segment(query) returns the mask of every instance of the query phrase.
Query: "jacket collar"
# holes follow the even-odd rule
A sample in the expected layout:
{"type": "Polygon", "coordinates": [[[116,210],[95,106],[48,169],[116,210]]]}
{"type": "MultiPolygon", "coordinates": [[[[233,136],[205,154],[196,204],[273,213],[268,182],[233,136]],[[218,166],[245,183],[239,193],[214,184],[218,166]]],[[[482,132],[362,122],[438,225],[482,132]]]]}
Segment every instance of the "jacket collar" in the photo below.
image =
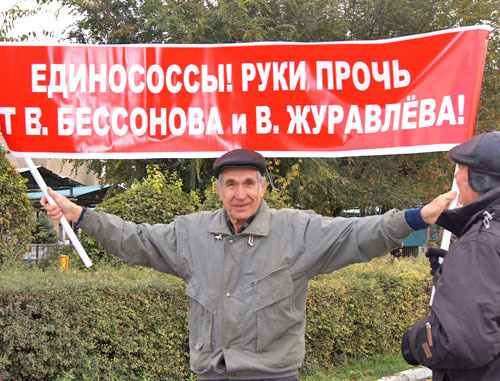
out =
{"type": "Polygon", "coordinates": [[[475,222],[483,218],[483,213],[486,211],[492,213],[496,212],[495,219],[500,219],[500,187],[497,187],[482,195],[473,202],[463,207],[445,211],[441,214],[436,222],[436,224],[448,230],[455,235],[459,237],[466,233],[475,222]]]}
{"type": "MultiPolygon", "coordinates": [[[[265,236],[269,235],[270,227],[270,209],[264,199],[261,204],[254,219],[242,233],[239,234],[246,235],[265,236]]],[[[227,213],[225,209],[219,209],[214,215],[208,227],[209,232],[216,235],[232,235],[227,224],[227,213]]]]}

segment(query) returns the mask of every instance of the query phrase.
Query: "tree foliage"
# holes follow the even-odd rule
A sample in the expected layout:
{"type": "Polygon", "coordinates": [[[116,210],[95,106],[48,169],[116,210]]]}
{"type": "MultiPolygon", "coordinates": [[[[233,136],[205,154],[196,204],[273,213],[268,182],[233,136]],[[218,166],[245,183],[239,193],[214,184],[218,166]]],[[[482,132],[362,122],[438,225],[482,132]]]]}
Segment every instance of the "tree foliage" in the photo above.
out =
{"type": "MultiPolygon", "coordinates": [[[[11,8],[0,12],[0,42],[17,41],[25,41],[37,39],[37,35],[35,31],[29,31],[24,34],[16,36],[11,36],[12,31],[19,20],[25,17],[32,16],[42,11],[43,5],[51,2],[54,0],[36,0],[27,7],[24,7],[24,2],[21,0],[14,4],[11,8]]],[[[45,36],[52,36],[53,33],[42,29],[41,33],[45,36]]]]}
{"type": "Polygon", "coordinates": [[[120,184],[126,186],[131,186],[135,181],[139,181],[148,176],[148,167],[155,166],[161,171],[167,171],[171,173],[176,173],[182,181],[184,191],[205,189],[210,187],[210,179],[212,175],[212,171],[213,159],[179,159],[137,159],[121,160],[109,159],[84,161],[86,160],[70,160],[73,164],[75,172],[78,172],[84,163],[88,163],[88,171],[98,174],[101,184],[120,184]]]}
{"type": "Polygon", "coordinates": [[[31,235],[35,225],[35,212],[27,196],[25,184],[25,181],[6,159],[4,150],[0,148],[0,265],[10,262],[23,257],[28,251],[29,244],[31,240],[31,235]]]}
{"type": "Polygon", "coordinates": [[[40,211],[38,214],[38,221],[37,225],[36,230],[33,235],[32,243],[41,244],[52,244],[58,242],[58,236],[53,224],[45,211],[40,211]]]}

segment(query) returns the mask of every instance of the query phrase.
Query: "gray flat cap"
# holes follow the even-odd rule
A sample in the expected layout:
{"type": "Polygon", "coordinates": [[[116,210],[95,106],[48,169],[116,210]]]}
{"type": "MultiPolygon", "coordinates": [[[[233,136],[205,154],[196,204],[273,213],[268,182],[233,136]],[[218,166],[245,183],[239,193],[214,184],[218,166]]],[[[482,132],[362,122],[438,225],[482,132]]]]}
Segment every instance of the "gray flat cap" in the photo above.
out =
{"type": "Polygon", "coordinates": [[[468,182],[472,189],[479,194],[483,194],[500,185],[500,131],[491,131],[478,135],[453,148],[449,152],[449,158],[454,162],[468,167],[468,182]]]}
{"type": "Polygon", "coordinates": [[[213,172],[215,177],[218,177],[221,172],[227,168],[250,168],[257,169],[263,176],[267,167],[267,162],[265,158],[260,154],[254,151],[249,150],[245,149],[235,149],[224,154],[215,161],[213,167],[213,172]]]}

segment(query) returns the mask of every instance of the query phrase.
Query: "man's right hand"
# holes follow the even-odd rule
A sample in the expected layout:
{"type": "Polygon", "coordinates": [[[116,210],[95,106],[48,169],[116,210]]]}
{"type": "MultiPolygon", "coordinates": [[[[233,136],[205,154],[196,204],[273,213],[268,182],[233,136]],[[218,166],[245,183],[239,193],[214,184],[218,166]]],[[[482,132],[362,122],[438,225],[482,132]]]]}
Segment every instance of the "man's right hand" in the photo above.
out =
{"type": "Polygon", "coordinates": [[[60,219],[63,215],[69,221],[77,222],[83,210],[82,207],[70,201],[70,200],[54,191],[50,188],[48,188],[48,193],[54,200],[57,205],[53,205],[49,204],[45,196],[40,200],[40,203],[44,208],[49,216],[54,219],[60,219]]]}
{"type": "Polygon", "coordinates": [[[434,224],[437,219],[442,212],[447,209],[456,197],[458,193],[454,190],[445,193],[440,195],[433,200],[428,204],[422,207],[420,211],[422,219],[429,225],[434,224]]]}

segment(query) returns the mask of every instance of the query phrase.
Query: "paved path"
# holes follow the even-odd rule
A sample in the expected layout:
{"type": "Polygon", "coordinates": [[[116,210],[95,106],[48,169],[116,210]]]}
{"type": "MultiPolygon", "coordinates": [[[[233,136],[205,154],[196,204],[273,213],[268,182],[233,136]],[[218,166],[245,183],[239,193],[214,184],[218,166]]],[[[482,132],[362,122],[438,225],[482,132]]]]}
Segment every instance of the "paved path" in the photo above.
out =
{"type": "Polygon", "coordinates": [[[379,381],[421,381],[426,380],[432,376],[431,370],[425,367],[419,367],[421,368],[416,368],[401,372],[391,376],[381,378],[379,381]]]}

